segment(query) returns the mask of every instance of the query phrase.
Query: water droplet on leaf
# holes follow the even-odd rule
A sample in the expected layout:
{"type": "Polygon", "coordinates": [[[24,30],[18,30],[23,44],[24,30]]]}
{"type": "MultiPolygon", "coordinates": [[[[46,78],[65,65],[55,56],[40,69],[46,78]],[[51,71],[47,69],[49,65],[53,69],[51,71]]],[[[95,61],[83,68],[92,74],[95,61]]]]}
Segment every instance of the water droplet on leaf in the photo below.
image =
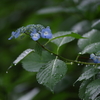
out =
{"type": "Polygon", "coordinates": [[[79,54],[82,54],[80,51],[79,54]]]}
{"type": "Polygon", "coordinates": [[[16,66],[16,62],[14,65],[16,66]]]}
{"type": "Polygon", "coordinates": [[[74,62],[71,62],[71,66],[73,63],[74,62]]]}
{"type": "Polygon", "coordinates": [[[85,66],[88,67],[88,65],[85,66]]]}
{"type": "Polygon", "coordinates": [[[63,77],[63,75],[60,75],[60,77],[63,77]]]}
{"type": "Polygon", "coordinates": [[[78,67],[80,65],[78,62],[78,67]]]}
{"type": "Polygon", "coordinates": [[[53,53],[50,54],[53,55],[53,53]]]}
{"type": "Polygon", "coordinates": [[[5,72],[8,73],[8,71],[5,72]]]}

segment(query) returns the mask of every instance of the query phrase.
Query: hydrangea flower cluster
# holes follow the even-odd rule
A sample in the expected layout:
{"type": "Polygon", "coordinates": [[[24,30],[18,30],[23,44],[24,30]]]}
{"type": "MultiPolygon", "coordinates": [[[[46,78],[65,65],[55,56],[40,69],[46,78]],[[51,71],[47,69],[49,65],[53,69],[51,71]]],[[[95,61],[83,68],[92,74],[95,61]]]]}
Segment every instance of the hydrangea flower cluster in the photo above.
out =
{"type": "Polygon", "coordinates": [[[52,34],[50,28],[51,27],[47,27],[45,28],[41,29],[43,30],[38,31],[35,29],[30,33],[32,34],[30,34],[32,39],[35,41],[37,41],[40,37],[49,39],[52,38],[52,34]]]}
{"type": "Polygon", "coordinates": [[[11,37],[7,39],[10,40],[13,38],[17,38],[22,35],[26,35],[24,34],[30,35],[33,40],[36,41],[40,38],[40,37],[49,39],[52,38],[52,33],[49,26],[46,27],[46,28],[41,25],[37,24],[39,25],[37,25],[31,24],[33,25],[29,25],[25,27],[22,27],[18,29],[14,32],[12,32],[11,37]]]}
{"type": "Polygon", "coordinates": [[[90,60],[91,58],[94,62],[95,63],[100,63],[100,55],[94,55],[93,52],[90,56],[90,60]]]}

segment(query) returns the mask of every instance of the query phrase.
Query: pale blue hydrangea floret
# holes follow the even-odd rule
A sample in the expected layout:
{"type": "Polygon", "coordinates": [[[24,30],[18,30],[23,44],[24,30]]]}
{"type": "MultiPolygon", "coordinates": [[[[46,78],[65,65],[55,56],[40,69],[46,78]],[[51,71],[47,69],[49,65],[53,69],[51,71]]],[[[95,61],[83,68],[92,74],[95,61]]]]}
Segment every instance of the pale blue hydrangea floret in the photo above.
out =
{"type": "Polygon", "coordinates": [[[90,59],[93,59],[95,56],[93,53],[90,55],[90,59]]]}
{"type": "Polygon", "coordinates": [[[14,38],[18,38],[20,34],[20,30],[17,31],[19,32],[13,32],[11,33],[11,37],[7,39],[10,40],[14,37],[14,38]]]}
{"type": "Polygon", "coordinates": [[[31,34],[30,34],[32,39],[35,41],[36,41],[40,38],[40,34],[38,33],[37,33],[36,29],[34,29],[31,34]]]}
{"type": "Polygon", "coordinates": [[[43,28],[40,32],[42,38],[48,38],[48,39],[52,38],[52,34],[50,28],[51,27],[45,27],[47,28],[43,28]]]}
{"type": "Polygon", "coordinates": [[[100,56],[97,56],[92,53],[90,56],[90,60],[91,58],[94,62],[95,63],[100,63],[100,56]]]}

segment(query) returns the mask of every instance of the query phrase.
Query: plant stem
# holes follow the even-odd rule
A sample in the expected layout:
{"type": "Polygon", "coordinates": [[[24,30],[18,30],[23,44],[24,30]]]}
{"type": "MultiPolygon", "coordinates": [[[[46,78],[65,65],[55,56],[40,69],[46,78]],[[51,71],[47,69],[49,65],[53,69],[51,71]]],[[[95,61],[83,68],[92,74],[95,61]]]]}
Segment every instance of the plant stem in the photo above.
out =
{"type": "Polygon", "coordinates": [[[76,60],[71,60],[61,56],[55,53],[48,49],[37,41],[36,41],[43,49],[51,53],[56,56],[57,56],[65,61],[76,63],[80,64],[91,65],[100,65],[100,63],[96,64],[98,63],[92,63],[86,62],[78,61],[78,58],[80,54],[77,56],[76,60]]]}

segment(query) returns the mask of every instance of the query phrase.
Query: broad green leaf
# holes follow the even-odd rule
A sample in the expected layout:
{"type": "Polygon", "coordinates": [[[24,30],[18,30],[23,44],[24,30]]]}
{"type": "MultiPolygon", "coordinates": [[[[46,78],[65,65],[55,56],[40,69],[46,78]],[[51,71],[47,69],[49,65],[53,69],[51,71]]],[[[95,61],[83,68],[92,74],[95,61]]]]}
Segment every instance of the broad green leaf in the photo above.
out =
{"type": "Polygon", "coordinates": [[[90,79],[88,80],[84,80],[81,84],[79,90],[79,97],[82,99],[84,99],[85,95],[85,91],[87,86],[91,81],[90,79]]]}
{"type": "Polygon", "coordinates": [[[88,66],[88,69],[82,73],[80,77],[78,78],[76,82],[79,81],[86,80],[92,77],[99,72],[99,70],[93,66],[88,66]]]}
{"type": "Polygon", "coordinates": [[[67,69],[66,63],[65,63],[62,61],[58,59],[55,59],[48,62],[48,63],[41,67],[38,73],[37,74],[37,79],[39,83],[45,85],[47,87],[52,91],[54,90],[54,86],[65,76],[67,69]]]}
{"type": "Polygon", "coordinates": [[[55,43],[58,47],[59,47],[66,43],[70,42],[76,38],[70,37],[72,36],[68,37],[70,36],[66,37],[65,36],[61,38],[62,37],[60,36],[67,35],[68,35],[72,33],[71,31],[68,32],[58,32],[53,35],[53,38],[57,38],[57,39],[52,40],[51,42],[55,43]],[[59,38],[56,37],[61,37],[59,38]]]}
{"type": "MultiPolygon", "coordinates": [[[[16,59],[14,62],[13,60],[13,62],[9,68],[8,69],[8,70],[12,68],[14,64],[15,65],[16,65],[30,53],[35,51],[33,50],[35,49],[27,49],[21,53],[16,59]]],[[[8,71],[5,72],[8,73],[8,71]]]]}
{"type": "Polygon", "coordinates": [[[99,93],[100,95],[100,79],[97,79],[93,81],[87,85],[85,93],[85,100],[95,100],[96,96],[98,96],[99,93]]]}
{"type": "Polygon", "coordinates": [[[90,53],[95,53],[99,51],[100,51],[100,42],[96,42],[98,43],[94,43],[86,46],[81,53],[83,54],[87,53],[92,54],[90,53]]]}
{"type": "Polygon", "coordinates": [[[39,54],[34,52],[35,53],[31,53],[26,57],[22,60],[22,64],[24,69],[31,72],[38,72],[41,67],[46,63],[51,60],[54,59],[54,56],[49,53],[46,51],[42,51],[42,53],[40,56],[39,54]]]}
{"type": "Polygon", "coordinates": [[[87,45],[91,45],[89,44],[95,43],[100,41],[100,31],[93,29],[87,33],[86,33],[81,37],[87,37],[87,39],[79,39],[78,44],[78,45],[80,49],[84,49],[87,45]]]}
{"type": "Polygon", "coordinates": [[[97,29],[99,29],[100,31],[100,20],[97,20],[97,21],[93,23],[92,28],[97,29]]]}

